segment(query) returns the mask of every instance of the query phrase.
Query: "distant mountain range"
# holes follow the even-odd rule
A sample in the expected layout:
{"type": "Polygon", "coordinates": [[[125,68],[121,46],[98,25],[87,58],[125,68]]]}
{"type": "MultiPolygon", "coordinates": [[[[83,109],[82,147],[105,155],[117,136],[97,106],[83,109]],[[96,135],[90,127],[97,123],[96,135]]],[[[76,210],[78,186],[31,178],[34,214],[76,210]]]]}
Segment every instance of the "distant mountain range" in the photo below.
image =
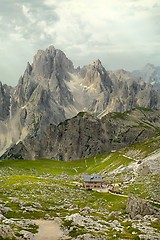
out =
{"type": "MultiPolygon", "coordinates": [[[[29,158],[33,159],[42,157],[63,159],[66,160],[79,158],[97,154],[111,149],[114,145],[110,144],[110,134],[107,133],[103,138],[104,133],[108,132],[112,126],[105,127],[100,119],[110,112],[124,112],[139,107],[154,109],[160,109],[160,102],[159,91],[155,89],[149,80],[144,81],[142,77],[137,74],[128,72],[123,70],[113,71],[106,71],[99,59],[85,67],[75,69],[72,62],[66,56],[62,51],[51,46],[44,51],[40,49],[35,56],[32,64],[28,63],[25,71],[15,88],[0,84],[0,155],[4,158],[29,158]],[[74,118],[80,112],[89,112],[92,116],[86,118],[78,116],[74,118]],[[72,138],[74,134],[79,137],[78,139],[72,138]],[[69,122],[64,120],[72,118],[69,122]],[[85,125],[88,124],[88,132],[85,125]],[[66,149],[66,153],[64,155],[64,149],[66,149]],[[70,145],[66,144],[70,141],[70,145]]],[[[118,121],[114,127],[118,129],[117,125],[118,121]]],[[[158,113],[154,113],[156,118],[158,113]]]]}
{"type": "Polygon", "coordinates": [[[154,86],[155,89],[159,89],[160,87],[160,66],[155,66],[152,64],[149,63],[147,64],[140,70],[136,70],[132,72],[132,74],[133,76],[142,78],[145,82],[150,83],[154,86]]]}

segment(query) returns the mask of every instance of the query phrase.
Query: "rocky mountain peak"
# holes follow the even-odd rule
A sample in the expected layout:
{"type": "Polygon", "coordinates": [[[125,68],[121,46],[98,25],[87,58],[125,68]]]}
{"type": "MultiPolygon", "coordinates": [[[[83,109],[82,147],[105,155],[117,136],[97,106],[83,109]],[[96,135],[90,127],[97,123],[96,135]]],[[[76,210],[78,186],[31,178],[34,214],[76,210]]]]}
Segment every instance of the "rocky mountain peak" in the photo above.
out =
{"type": "Polygon", "coordinates": [[[74,69],[73,64],[60,49],[56,49],[52,46],[50,46],[50,47],[43,51],[44,50],[38,50],[37,54],[34,57],[33,64],[33,68],[34,74],[40,76],[44,78],[51,78],[53,72],[57,77],[64,77],[65,79],[64,73],[67,72],[73,72],[74,69]]]}
{"type": "Polygon", "coordinates": [[[41,94],[45,91],[51,101],[55,101],[59,104],[67,105],[71,101],[72,103],[72,97],[65,84],[65,80],[69,79],[69,73],[74,71],[73,63],[71,62],[61,50],[53,48],[55,46],[51,46],[45,50],[38,50],[33,60],[33,64],[27,63],[27,66],[23,76],[20,79],[18,84],[14,95],[15,103],[14,105],[19,107],[25,105],[31,98],[33,103],[37,103],[38,99],[41,99],[41,94]],[[50,98],[52,94],[50,93],[54,93],[54,97],[50,98]]]}
{"type": "Polygon", "coordinates": [[[29,62],[27,64],[26,71],[30,76],[32,69],[32,67],[29,62]]]}
{"type": "Polygon", "coordinates": [[[133,76],[142,78],[145,82],[152,84],[155,89],[160,89],[160,67],[158,66],[152,65],[154,64],[147,63],[144,67],[138,70],[134,70],[132,73],[133,76]]]}
{"type": "Polygon", "coordinates": [[[105,69],[104,68],[100,60],[98,59],[94,61],[88,66],[88,68],[93,71],[98,71],[99,73],[103,73],[105,69]]]}
{"type": "Polygon", "coordinates": [[[6,84],[3,85],[1,81],[0,84],[0,120],[4,120],[9,116],[10,108],[9,110],[10,106],[10,101],[12,88],[7,86],[6,84]]]}
{"type": "Polygon", "coordinates": [[[48,51],[51,53],[54,53],[56,50],[54,46],[52,45],[50,45],[47,50],[48,51]]]}
{"type": "Polygon", "coordinates": [[[147,63],[144,68],[147,67],[151,68],[155,68],[155,66],[153,64],[149,63],[147,63]]]}
{"type": "Polygon", "coordinates": [[[96,83],[99,82],[99,83],[105,79],[106,79],[107,75],[107,73],[100,60],[98,59],[92,62],[92,63],[88,65],[86,75],[85,77],[88,82],[88,84],[96,83]]]}
{"type": "Polygon", "coordinates": [[[102,65],[101,61],[99,59],[95,59],[97,60],[93,61],[92,65],[95,67],[101,67],[102,65]]]}
{"type": "MultiPolygon", "coordinates": [[[[143,80],[141,85],[138,78],[133,77],[130,73],[123,70],[119,72],[110,72],[105,69],[99,59],[81,69],[79,68],[75,69],[72,63],[61,50],[57,49],[53,45],[45,50],[38,50],[33,60],[33,64],[28,63],[25,71],[19,81],[18,85],[12,90],[4,85],[0,84],[0,120],[4,121],[8,120],[4,136],[4,123],[0,124],[3,142],[0,146],[0,151],[3,151],[11,145],[24,140],[24,138],[37,134],[41,129],[46,130],[49,124],[53,124],[57,125],[67,119],[74,117],[79,112],[89,112],[102,117],[109,112],[123,112],[138,106],[142,107],[155,108],[159,109],[160,101],[157,92],[153,91],[152,86],[143,82],[143,80]],[[12,124],[12,132],[10,129],[12,124]]],[[[86,113],[80,113],[81,119],[78,115],[78,121],[88,120],[92,118],[92,122],[96,121],[86,113]]],[[[76,127],[78,133],[78,128],[76,127]]]]}

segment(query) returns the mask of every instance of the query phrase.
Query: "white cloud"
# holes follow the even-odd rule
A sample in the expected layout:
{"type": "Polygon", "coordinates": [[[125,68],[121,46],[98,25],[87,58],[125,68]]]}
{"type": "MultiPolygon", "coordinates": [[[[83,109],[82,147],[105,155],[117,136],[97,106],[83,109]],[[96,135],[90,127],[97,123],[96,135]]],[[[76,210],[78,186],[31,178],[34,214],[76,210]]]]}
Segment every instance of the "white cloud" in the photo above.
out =
{"type": "Polygon", "coordinates": [[[30,11],[30,8],[24,5],[22,5],[22,11],[24,15],[29,21],[29,22],[33,24],[33,22],[34,24],[36,20],[35,19],[32,15],[30,11]]]}
{"type": "MultiPolygon", "coordinates": [[[[96,58],[100,58],[105,65],[111,68],[137,68],[147,62],[151,62],[158,65],[160,61],[159,52],[160,32],[159,28],[160,14],[160,7],[159,0],[92,0],[83,0],[79,1],[71,0],[34,0],[30,1],[24,0],[19,0],[11,1],[8,0],[0,2],[0,45],[4,46],[0,50],[0,61],[4,63],[0,67],[2,81],[9,82],[10,78],[7,71],[8,65],[7,52],[10,57],[9,64],[16,63],[20,66],[11,69],[17,73],[11,74],[19,76],[25,70],[22,68],[28,60],[32,62],[32,57],[39,48],[46,49],[51,43],[57,48],[62,49],[71,60],[77,65],[87,64],[96,58]],[[14,51],[21,51],[21,56],[14,51]]],[[[16,76],[14,81],[17,81],[16,76]]]]}

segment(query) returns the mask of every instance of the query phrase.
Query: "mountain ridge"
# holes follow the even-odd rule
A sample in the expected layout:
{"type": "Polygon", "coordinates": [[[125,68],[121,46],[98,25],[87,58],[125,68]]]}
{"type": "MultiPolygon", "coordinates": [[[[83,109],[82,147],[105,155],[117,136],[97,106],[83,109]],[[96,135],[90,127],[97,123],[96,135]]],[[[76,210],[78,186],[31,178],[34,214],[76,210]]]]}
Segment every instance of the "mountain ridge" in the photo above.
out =
{"type": "Polygon", "coordinates": [[[73,160],[97,155],[103,153],[122,148],[130,144],[143,141],[150,137],[156,136],[160,131],[160,111],[139,108],[125,113],[110,113],[102,118],[100,119],[90,114],[83,112],[72,118],[64,121],[57,125],[50,124],[46,129],[39,129],[32,135],[27,137],[7,150],[1,158],[10,159],[31,159],[46,158],[64,160],[73,160]]]}
{"type": "Polygon", "coordinates": [[[138,70],[135,70],[131,72],[132,76],[138,77],[143,79],[144,81],[153,85],[155,89],[160,89],[160,66],[155,66],[154,64],[148,63],[144,66],[144,67],[138,70]]]}
{"type": "Polygon", "coordinates": [[[97,116],[103,117],[110,112],[124,112],[137,107],[143,107],[147,108],[160,109],[160,99],[157,91],[153,89],[151,84],[145,83],[142,79],[139,83],[139,78],[136,78],[124,70],[114,71],[106,71],[99,59],[94,61],[86,67],[75,69],[73,64],[62,51],[51,46],[45,50],[38,50],[37,54],[34,56],[32,64],[28,63],[23,75],[20,78],[16,87],[11,89],[6,86],[1,90],[0,97],[0,116],[2,116],[2,120],[0,123],[0,134],[1,138],[0,145],[0,155],[4,154],[7,149],[31,136],[36,132],[40,131],[45,132],[50,124],[57,125],[62,122],[77,115],[80,112],[89,112],[97,116]],[[4,91],[4,88],[11,90],[4,91]]]}

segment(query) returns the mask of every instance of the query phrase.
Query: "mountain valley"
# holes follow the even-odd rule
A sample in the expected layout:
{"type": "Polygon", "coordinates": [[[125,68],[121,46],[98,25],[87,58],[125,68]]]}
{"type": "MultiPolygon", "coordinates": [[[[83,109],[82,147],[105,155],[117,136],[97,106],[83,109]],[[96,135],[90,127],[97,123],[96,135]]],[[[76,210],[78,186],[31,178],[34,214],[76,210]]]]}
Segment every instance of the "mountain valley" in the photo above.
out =
{"type": "Polygon", "coordinates": [[[159,177],[160,173],[160,100],[157,76],[157,85],[153,84],[151,75],[159,75],[158,67],[153,71],[154,66],[148,65],[146,75],[139,71],[132,73],[123,70],[107,71],[98,58],[87,66],[75,68],[73,64],[62,51],[51,46],[45,50],[39,50],[33,59],[33,64],[28,64],[16,87],[11,87],[0,83],[0,239],[7,240],[38,240],[43,239],[54,240],[106,240],[119,239],[160,240],[160,195],[159,191],[160,187],[159,177]],[[97,174],[103,177],[102,189],[85,190],[84,185],[84,177],[87,173],[91,176],[97,174]]]}
{"type": "Polygon", "coordinates": [[[39,160],[1,160],[0,165],[1,203],[0,202],[1,216],[1,228],[0,232],[2,239],[35,239],[38,230],[37,219],[44,219],[44,224],[49,220],[53,225],[57,223],[63,234],[56,239],[73,239],[77,240],[82,239],[97,239],[101,240],[110,239],[159,239],[159,220],[160,216],[159,205],[159,176],[160,172],[159,158],[160,154],[159,147],[160,136],[149,138],[144,143],[133,144],[120,150],[85,159],[65,162],[60,161],[43,159],[39,160]],[[103,175],[103,188],[98,191],[94,190],[88,191],[83,188],[83,173],[93,174],[96,173],[103,175]]]}

